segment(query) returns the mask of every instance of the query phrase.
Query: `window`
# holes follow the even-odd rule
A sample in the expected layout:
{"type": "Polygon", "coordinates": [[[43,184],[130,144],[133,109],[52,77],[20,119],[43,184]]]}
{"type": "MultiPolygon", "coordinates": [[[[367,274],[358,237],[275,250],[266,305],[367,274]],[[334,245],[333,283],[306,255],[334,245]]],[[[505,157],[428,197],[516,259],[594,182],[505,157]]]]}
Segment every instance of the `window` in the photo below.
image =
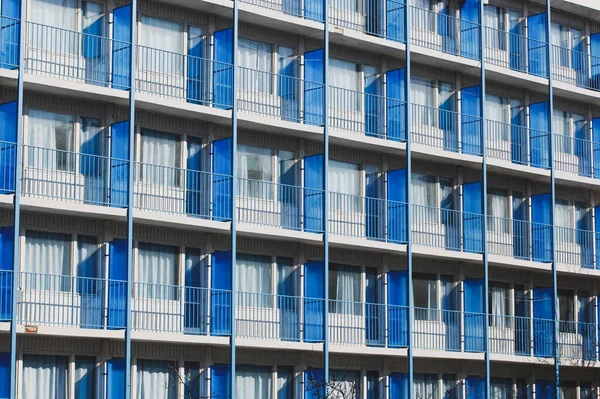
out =
{"type": "Polygon", "coordinates": [[[564,67],[574,68],[578,67],[580,56],[575,52],[571,57],[571,51],[584,52],[585,48],[583,38],[583,32],[578,29],[556,23],[552,23],[551,28],[551,44],[558,47],[553,50],[554,60],[559,66],[564,67]]]}
{"type": "Polygon", "coordinates": [[[487,211],[489,218],[490,216],[488,230],[494,232],[508,233],[510,230],[510,226],[511,222],[510,217],[509,200],[507,191],[502,189],[489,188],[487,196],[487,211]]]}
{"type": "Polygon", "coordinates": [[[505,22],[504,21],[505,9],[487,4],[484,6],[484,25],[486,28],[486,46],[496,49],[502,50],[506,50],[505,22]]]}
{"type": "Polygon", "coordinates": [[[459,399],[459,385],[457,381],[456,375],[446,375],[446,374],[442,376],[444,390],[443,394],[442,399],[459,399]]]}
{"type": "Polygon", "coordinates": [[[245,397],[271,399],[273,398],[272,389],[272,383],[273,375],[270,367],[258,366],[238,366],[236,372],[236,397],[242,398],[245,397]]]}
{"type": "Polygon", "coordinates": [[[575,307],[574,294],[572,291],[564,290],[559,290],[558,293],[559,310],[560,330],[561,332],[570,333],[575,333],[575,326],[573,322],[575,321],[575,307]]]}
{"type": "Polygon", "coordinates": [[[424,223],[440,223],[440,208],[445,210],[441,212],[441,223],[451,222],[452,215],[450,211],[454,208],[453,184],[451,179],[436,176],[412,173],[412,186],[411,199],[414,205],[418,205],[415,216],[415,220],[424,223]]]}
{"type": "MultiPolygon", "coordinates": [[[[140,46],[141,58],[139,65],[150,71],[163,74],[172,75],[183,75],[183,57],[177,55],[182,54],[183,37],[181,24],[163,19],[142,15],[141,19],[140,40],[140,46]]],[[[154,81],[158,77],[148,75],[140,77],[144,81],[154,81]]],[[[171,82],[165,78],[159,78],[158,82],[165,84],[165,82],[171,82]]]]}
{"type": "Polygon", "coordinates": [[[203,376],[200,370],[200,362],[185,362],[184,366],[185,370],[184,381],[185,381],[184,388],[184,398],[202,398],[204,395],[204,388],[203,384],[205,376],[203,376]]]}
{"type": "Polygon", "coordinates": [[[491,399],[513,399],[513,383],[511,379],[505,378],[492,378],[490,388],[491,399]]]}
{"type": "Polygon", "coordinates": [[[361,301],[361,272],[359,267],[333,264],[330,265],[329,280],[329,299],[336,302],[330,303],[331,311],[335,313],[354,314],[361,309],[358,303],[361,301]]]}
{"type": "Polygon", "coordinates": [[[490,326],[495,327],[507,327],[510,323],[510,318],[508,317],[510,313],[510,297],[508,284],[503,283],[491,282],[489,285],[489,293],[488,293],[490,320],[490,326]]]}
{"type": "Polygon", "coordinates": [[[293,258],[283,257],[277,257],[277,294],[284,296],[298,296],[299,294],[297,268],[294,264],[293,258]]]}
{"type": "Polygon", "coordinates": [[[95,392],[95,368],[96,370],[95,358],[91,357],[77,356],[75,358],[75,371],[74,382],[75,386],[74,393],[74,399],[93,399],[96,397],[95,392]]]}
{"type": "Polygon", "coordinates": [[[559,399],[578,399],[576,383],[561,382],[560,386],[559,387],[559,399]]]}
{"type": "Polygon", "coordinates": [[[332,210],[339,210],[349,213],[356,212],[360,212],[362,203],[360,182],[361,180],[360,165],[332,160],[329,160],[329,190],[333,193],[337,193],[332,196],[331,207],[332,210]]]}
{"type": "Polygon", "coordinates": [[[438,379],[437,375],[433,374],[414,374],[414,390],[416,398],[439,398],[439,394],[438,379]]]}
{"type": "Polygon", "coordinates": [[[486,94],[485,109],[487,119],[493,123],[493,126],[490,133],[493,140],[500,141],[510,141],[510,133],[508,115],[508,99],[494,95],[486,94]]]}
{"type": "Polygon", "coordinates": [[[67,374],[68,358],[65,356],[51,356],[43,355],[23,354],[23,374],[22,379],[23,383],[22,387],[24,399],[66,399],[68,390],[67,387],[67,374]]]}
{"type": "Polygon", "coordinates": [[[37,110],[30,110],[28,114],[28,138],[29,142],[28,157],[28,166],[37,168],[54,169],[64,171],[73,171],[74,158],[72,153],[73,149],[73,141],[74,119],[72,116],[37,110]]]}
{"type": "Polygon", "coordinates": [[[277,399],[293,399],[294,395],[294,386],[293,382],[294,380],[294,376],[293,367],[277,367],[277,388],[278,390],[277,399]]]}
{"type": "Polygon", "coordinates": [[[236,288],[240,293],[239,298],[240,306],[260,306],[267,307],[272,305],[272,261],[270,256],[238,254],[236,264],[236,271],[237,275],[236,284],[236,288]]]}
{"type": "Polygon", "coordinates": [[[238,40],[238,50],[239,64],[242,68],[240,75],[240,89],[250,91],[268,94],[273,94],[273,61],[272,56],[273,50],[272,45],[241,38],[238,40]]]}
{"type": "Polygon", "coordinates": [[[435,82],[415,77],[411,77],[410,94],[411,100],[413,104],[413,112],[414,124],[427,125],[425,126],[432,125],[435,120],[435,113],[432,109],[435,105],[435,82]]]}
{"type": "Polygon", "coordinates": [[[423,274],[415,274],[413,278],[413,290],[415,313],[415,320],[437,320],[439,307],[438,302],[438,290],[437,277],[423,274]]]}
{"type": "MultiPolygon", "coordinates": [[[[362,95],[359,94],[361,85],[359,69],[359,65],[349,62],[334,59],[330,59],[328,76],[329,80],[329,86],[343,90],[338,90],[330,88],[330,94],[332,107],[339,110],[358,111],[361,109],[361,105],[362,95]]],[[[347,115],[345,118],[349,118],[347,115]]]]}
{"type": "Polygon", "coordinates": [[[136,399],[177,399],[177,386],[179,383],[175,376],[178,372],[178,368],[175,362],[152,360],[145,360],[137,359],[137,388],[136,399]]]}
{"type": "Polygon", "coordinates": [[[253,147],[245,145],[239,145],[237,157],[238,164],[237,169],[237,173],[241,181],[239,183],[239,195],[244,198],[273,199],[274,191],[273,182],[273,161],[272,150],[268,148],[253,147]]]}
{"type": "Polygon", "coordinates": [[[146,129],[142,129],[141,134],[141,147],[140,160],[142,164],[140,170],[142,182],[157,185],[175,186],[179,184],[180,175],[177,169],[181,164],[180,137],[174,134],[146,129]]]}
{"type": "MultiPolygon", "coordinates": [[[[292,186],[296,186],[297,172],[295,156],[294,152],[290,151],[282,150],[278,150],[279,166],[279,183],[283,185],[292,186]]],[[[292,189],[284,189],[287,191],[292,189]]]]}
{"type": "Polygon", "coordinates": [[[174,286],[178,284],[177,273],[177,257],[178,251],[177,247],[150,243],[138,243],[137,268],[137,276],[136,280],[138,289],[138,294],[141,298],[148,299],[171,300],[177,299],[178,288],[174,286]]]}
{"type": "Polygon", "coordinates": [[[584,202],[567,200],[557,199],[555,208],[557,231],[557,240],[560,242],[576,242],[577,230],[589,230],[591,221],[587,206],[584,202]]]}
{"type": "Polygon", "coordinates": [[[27,230],[25,234],[25,258],[23,269],[28,275],[30,289],[43,290],[53,290],[68,291],[70,288],[70,279],[67,277],[71,275],[71,265],[70,248],[71,236],[67,234],[52,233],[27,230]]]}

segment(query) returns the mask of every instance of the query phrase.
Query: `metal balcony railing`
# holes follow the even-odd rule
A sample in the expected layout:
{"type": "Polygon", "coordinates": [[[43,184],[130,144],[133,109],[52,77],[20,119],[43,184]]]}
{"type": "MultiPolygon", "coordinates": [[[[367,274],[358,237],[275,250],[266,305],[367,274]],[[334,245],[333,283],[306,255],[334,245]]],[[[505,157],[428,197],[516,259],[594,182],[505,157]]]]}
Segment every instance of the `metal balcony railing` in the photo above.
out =
{"type": "Polygon", "coordinates": [[[555,226],[556,236],[556,252],[557,262],[565,265],[569,265],[586,268],[596,268],[597,234],[599,234],[592,231],[555,226]]]}
{"type": "Polygon", "coordinates": [[[555,169],[586,177],[593,177],[600,178],[600,165],[600,143],[596,143],[586,139],[577,138],[567,135],[554,133],[555,145],[554,157],[555,169]]]}
{"type": "MultiPolygon", "coordinates": [[[[127,199],[128,162],[124,160],[95,155],[24,145],[21,181],[21,189],[24,196],[46,198],[57,200],[104,206],[127,207],[127,199]]],[[[10,164],[4,167],[9,168],[10,164]]]]}
{"type": "Polygon", "coordinates": [[[551,53],[552,55],[552,75],[555,80],[580,87],[596,91],[600,90],[600,57],[593,56],[584,52],[579,51],[555,45],[552,45],[551,53]]]}
{"type": "Polygon", "coordinates": [[[405,42],[405,37],[404,21],[405,17],[405,2],[401,0],[368,0],[364,2],[359,2],[348,0],[329,0],[329,21],[332,25],[361,32],[372,35],[386,38],[391,40],[405,42]]]}
{"type": "Polygon", "coordinates": [[[521,126],[490,120],[486,120],[487,130],[487,138],[486,143],[487,155],[493,158],[508,161],[517,164],[541,168],[549,168],[550,133],[521,126]]]}
{"type": "MultiPolygon", "coordinates": [[[[532,352],[533,324],[533,319],[528,317],[511,316],[505,315],[489,314],[489,349],[491,353],[507,355],[531,356],[532,352]]],[[[546,331],[551,334],[552,330],[546,331]]],[[[540,333],[546,333],[545,330],[540,333]]]]}
{"type": "Polygon", "coordinates": [[[413,341],[415,347],[421,349],[460,352],[483,352],[485,347],[484,340],[485,314],[426,308],[414,308],[413,341]]]}
{"type": "Polygon", "coordinates": [[[482,129],[482,119],[478,117],[432,107],[416,104],[410,104],[411,120],[411,135],[413,143],[430,147],[439,148],[446,151],[457,152],[473,155],[482,155],[481,141],[482,129]]]}
{"type": "Polygon", "coordinates": [[[489,27],[484,27],[484,56],[487,63],[536,76],[543,77],[547,77],[547,53],[546,55],[547,43],[531,39],[525,36],[489,27]]]}
{"type": "Polygon", "coordinates": [[[350,90],[337,87],[329,87],[329,126],[333,128],[372,137],[397,141],[406,141],[406,102],[388,97],[350,90]]]}
{"type": "Polygon", "coordinates": [[[550,244],[552,235],[552,226],[546,224],[534,223],[526,221],[507,218],[488,216],[487,228],[488,250],[490,254],[509,257],[517,259],[534,261],[539,262],[548,262],[552,260],[552,253],[550,244]]]}
{"type": "Polygon", "coordinates": [[[125,90],[129,89],[129,72],[131,44],[93,35],[39,24],[31,22],[26,22],[26,34],[25,67],[26,72],[36,75],[52,77],[70,81],[90,84],[99,86],[119,88],[125,90]]]}

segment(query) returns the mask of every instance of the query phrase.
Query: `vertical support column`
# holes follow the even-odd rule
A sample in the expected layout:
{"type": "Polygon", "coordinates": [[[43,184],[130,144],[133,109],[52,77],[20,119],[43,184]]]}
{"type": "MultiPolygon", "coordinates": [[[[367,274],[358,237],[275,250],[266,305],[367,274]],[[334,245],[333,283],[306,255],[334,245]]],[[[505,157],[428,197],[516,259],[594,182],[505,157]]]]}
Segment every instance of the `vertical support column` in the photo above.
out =
{"type": "Polygon", "coordinates": [[[233,0],[234,8],[233,6],[232,68],[233,68],[232,81],[232,155],[231,159],[232,165],[231,206],[231,292],[231,307],[230,305],[231,317],[230,356],[231,399],[236,399],[236,307],[237,301],[236,296],[237,292],[236,287],[237,233],[237,211],[236,206],[237,184],[237,156],[238,134],[238,122],[237,118],[238,106],[237,102],[238,66],[238,59],[237,52],[239,32],[239,0],[233,0]]]}
{"type": "Polygon", "coordinates": [[[323,188],[324,192],[323,211],[323,220],[324,270],[324,311],[323,330],[324,344],[323,348],[324,354],[324,379],[326,384],[325,389],[325,397],[329,397],[328,381],[329,383],[329,333],[328,329],[329,293],[329,225],[328,221],[329,213],[329,194],[328,190],[329,152],[328,103],[329,99],[328,84],[329,55],[330,51],[329,46],[329,21],[328,0],[323,0],[324,14],[324,51],[323,80],[324,84],[323,113],[324,145],[323,168],[323,188]]]}
{"type": "Polygon", "coordinates": [[[551,30],[551,9],[550,0],[546,0],[546,28],[547,50],[548,76],[549,108],[548,113],[548,122],[550,137],[549,154],[551,177],[551,211],[552,233],[552,257],[553,303],[553,319],[554,325],[553,342],[555,369],[555,392],[556,398],[560,397],[560,391],[559,387],[560,379],[560,362],[558,338],[559,338],[559,324],[557,274],[556,249],[556,206],[555,169],[554,156],[555,138],[553,132],[553,80],[551,30]]]}
{"type": "Polygon", "coordinates": [[[485,398],[491,398],[491,374],[489,346],[489,263],[488,259],[487,216],[487,159],[486,140],[487,132],[485,108],[486,94],[485,42],[484,23],[484,0],[479,0],[479,33],[481,64],[481,87],[480,104],[481,126],[482,170],[482,207],[483,215],[482,228],[483,240],[482,244],[484,273],[483,291],[484,320],[484,341],[485,383],[485,398]]]}
{"type": "Polygon", "coordinates": [[[13,243],[13,269],[11,293],[11,313],[10,336],[10,399],[15,399],[17,390],[17,300],[19,269],[19,248],[21,185],[20,177],[21,175],[21,163],[23,140],[23,119],[24,83],[25,57],[25,27],[24,18],[27,0],[21,0],[20,5],[19,46],[19,60],[17,88],[17,122],[16,143],[15,166],[15,184],[14,205],[13,210],[14,214],[13,243]]]}
{"type": "Polygon", "coordinates": [[[410,24],[410,11],[409,2],[405,0],[404,5],[405,7],[404,18],[406,45],[405,89],[406,111],[406,138],[407,142],[406,147],[407,177],[406,176],[407,204],[407,277],[408,285],[407,289],[409,310],[408,315],[407,341],[408,381],[408,394],[409,398],[415,397],[414,386],[414,358],[413,335],[414,306],[413,289],[413,266],[412,251],[413,247],[412,238],[412,215],[413,211],[412,206],[412,148],[411,125],[410,92],[411,73],[410,24]]]}
{"type": "Polygon", "coordinates": [[[131,359],[132,355],[131,350],[132,314],[133,270],[133,217],[134,195],[134,174],[135,140],[135,84],[137,29],[137,0],[131,0],[131,33],[130,68],[129,75],[130,79],[129,108],[129,152],[128,157],[129,161],[128,178],[128,196],[127,219],[127,266],[126,319],[125,342],[125,399],[131,399],[131,359]]]}

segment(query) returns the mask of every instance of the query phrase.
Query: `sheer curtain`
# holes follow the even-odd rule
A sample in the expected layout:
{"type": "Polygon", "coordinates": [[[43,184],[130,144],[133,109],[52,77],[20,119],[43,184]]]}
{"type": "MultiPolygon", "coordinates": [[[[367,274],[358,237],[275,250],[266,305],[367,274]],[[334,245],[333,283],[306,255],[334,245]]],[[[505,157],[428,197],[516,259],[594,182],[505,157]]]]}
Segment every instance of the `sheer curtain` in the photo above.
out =
{"type": "Polygon", "coordinates": [[[271,257],[255,255],[239,254],[237,257],[236,268],[237,272],[236,289],[241,293],[246,293],[239,296],[240,306],[270,306],[271,303],[272,285],[271,257]],[[244,303],[249,301],[249,298],[253,298],[250,303],[244,303]],[[254,294],[256,295],[248,295],[248,293],[254,294]]]}
{"type": "Polygon", "coordinates": [[[504,98],[493,95],[486,95],[486,116],[488,120],[493,121],[493,128],[491,134],[494,140],[509,141],[509,137],[510,129],[509,131],[508,110],[507,103],[504,98]]]}
{"type": "Polygon", "coordinates": [[[67,395],[67,368],[68,358],[65,356],[52,356],[23,354],[23,384],[22,386],[24,399],[66,399],[67,395]]]}
{"type": "Polygon", "coordinates": [[[251,398],[272,399],[272,373],[270,367],[248,366],[238,366],[236,372],[236,397],[243,398],[251,398]]]}
{"type": "Polygon", "coordinates": [[[141,162],[143,163],[142,172],[142,182],[158,185],[176,186],[179,182],[179,176],[177,168],[180,164],[180,143],[179,136],[173,134],[150,130],[142,130],[141,139],[141,162]]]}
{"type": "MultiPolygon", "coordinates": [[[[355,112],[360,110],[360,106],[362,97],[360,93],[360,77],[357,64],[334,59],[329,59],[329,70],[328,75],[330,87],[330,95],[332,107],[340,112],[349,111],[355,112]]],[[[339,115],[337,116],[349,120],[349,116],[339,115]]]]}
{"type": "MultiPolygon", "coordinates": [[[[141,45],[140,50],[142,59],[140,64],[150,71],[170,75],[175,75],[179,76],[183,75],[183,58],[182,54],[183,38],[182,26],[179,23],[157,18],[142,15],[141,19],[142,25],[140,39],[141,45]]],[[[158,83],[170,85],[174,83],[160,79],[158,83]]],[[[144,80],[151,80],[150,76],[141,78],[144,80]]]]}
{"type": "Polygon", "coordinates": [[[273,199],[274,189],[272,184],[273,178],[273,161],[272,150],[268,148],[253,147],[245,145],[240,145],[237,155],[238,165],[237,170],[240,181],[238,189],[240,197],[245,198],[273,199]]]}
{"type": "Polygon", "coordinates": [[[359,380],[360,378],[356,372],[352,371],[347,371],[333,370],[331,374],[331,381],[330,396],[327,398],[336,399],[357,399],[360,394],[359,386],[360,386],[359,380]]]}
{"type": "Polygon", "coordinates": [[[63,234],[44,232],[40,232],[27,230],[25,234],[25,254],[24,271],[35,274],[28,277],[30,289],[57,290],[61,290],[65,291],[69,290],[70,262],[70,244],[71,236],[67,234],[63,234]]]}
{"type": "Polygon", "coordinates": [[[490,222],[488,228],[489,231],[505,233],[508,233],[510,228],[509,207],[509,202],[506,190],[496,189],[490,189],[487,195],[487,209],[490,222]]]}
{"type": "MultiPolygon", "coordinates": [[[[28,10],[30,14],[29,19],[33,23],[28,30],[29,36],[29,43],[34,50],[34,57],[46,61],[54,59],[40,53],[61,54],[73,54],[76,52],[77,40],[77,34],[75,33],[77,20],[77,0],[32,0],[31,6],[28,10]],[[47,27],[64,29],[66,31],[61,31],[47,27]]],[[[37,67],[44,67],[41,64],[37,67]]]]}
{"type": "Polygon", "coordinates": [[[513,397],[512,391],[513,391],[512,380],[496,379],[492,379],[490,387],[491,399],[512,399],[513,397]]]}
{"type": "Polygon", "coordinates": [[[331,202],[331,206],[333,210],[342,210],[346,212],[358,212],[360,209],[361,200],[360,196],[361,192],[360,187],[360,165],[331,160],[329,162],[329,171],[328,176],[330,184],[329,188],[331,193],[335,193],[331,202]]]}
{"type": "Polygon", "coordinates": [[[569,30],[567,26],[562,25],[555,23],[551,23],[551,39],[553,46],[557,46],[560,48],[553,50],[559,52],[558,60],[554,60],[562,67],[569,67],[570,63],[570,55],[569,30]]]}
{"type": "Polygon", "coordinates": [[[440,205],[437,200],[437,186],[435,176],[431,176],[413,173],[412,178],[412,188],[411,199],[413,203],[418,206],[415,217],[416,221],[427,223],[437,223],[438,208],[440,205]]]}
{"type": "Polygon", "coordinates": [[[490,313],[493,317],[492,318],[492,326],[497,327],[505,327],[506,317],[504,316],[508,316],[507,299],[508,294],[505,286],[494,284],[489,286],[490,292],[490,313]]]}
{"type": "Polygon", "coordinates": [[[137,399],[176,399],[177,395],[177,388],[178,380],[173,381],[172,374],[174,372],[173,368],[176,367],[173,363],[164,361],[146,360],[142,360],[138,359],[137,364],[137,399]]]}
{"type": "Polygon", "coordinates": [[[59,114],[38,110],[30,110],[28,113],[28,140],[29,150],[27,155],[28,161],[28,166],[38,168],[55,169],[67,171],[71,171],[73,164],[73,155],[69,152],[73,152],[73,135],[74,119],[72,116],[59,114]]]}
{"type": "Polygon", "coordinates": [[[144,295],[148,298],[165,300],[168,299],[172,300],[175,299],[176,293],[175,285],[177,284],[177,248],[172,246],[144,243],[139,243],[138,248],[138,254],[137,277],[136,282],[140,284],[139,294],[144,295]]]}
{"type": "Polygon", "coordinates": [[[506,46],[505,47],[504,19],[504,13],[502,8],[490,5],[485,5],[484,12],[484,26],[491,29],[486,29],[486,46],[497,49],[505,50],[506,46]]]}
{"type": "MultiPolygon", "coordinates": [[[[412,123],[416,125],[423,125],[425,126],[432,125],[435,119],[434,116],[434,92],[435,86],[432,81],[419,78],[411,78],[410,97],[413,104],[412,114],[414,120],[412,123]]],[[[422,134],[425,132],[416,132],[422,134]]]]}
{"type": "MultiPolygon", "coordinates": [[[[571,154],[572,152],[572,142],[570,124],[570,116],[569,112],[555,109],[553,111],[553,128],[556,133],[556,137],[555,135],[557,151],[562,153],[571,154]]],[[[564,162],[564,157],[562,161],[564,162]]]]}
{"type": "Polygon", "coordinates": [[[240,89],[250,91],[268,94],[273,94],[272,83],[273,76],[270,74],[273,72],[272,45],[245,39],[239,39],[238,44],[238,51],[239,65],[242,67],[240,79],[240,89]]]}
{"type": "Polygon", "coordinates": [[[422,374],[415,374],[414,379],[414,389],[416,397],[421,398],[438,398],[438,380],[436,375],[422,374]]]}

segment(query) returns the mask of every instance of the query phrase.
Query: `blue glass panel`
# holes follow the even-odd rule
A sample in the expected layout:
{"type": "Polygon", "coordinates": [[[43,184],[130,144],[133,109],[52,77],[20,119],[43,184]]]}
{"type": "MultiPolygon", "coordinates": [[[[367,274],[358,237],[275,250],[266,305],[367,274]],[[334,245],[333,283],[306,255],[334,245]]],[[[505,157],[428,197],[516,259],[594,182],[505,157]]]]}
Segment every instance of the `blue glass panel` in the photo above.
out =
{"type": "Polygon", "coordinates": [[[407,243],[407,227],[408,223],[407,218],[407,172],[405,168],[388,172],[387,192],[388,194],[388,241],[398,243],[407,243]]]}
{"type": "Polygon", "coordinates": [[[213,88],[214,106],[217,108],[228,109],[232,107],[233,103],[233,69],[232,65],[233,61],[233,29],[229,28],[214,33],[214,57],[215,63],[213,73],[213,88]]]}
{"type": "Polygon", "coordinates": [[[304,264],[305,276],[305,285],[304,290],[305,296],[304,303],[305,341],[312,342],[319,342],[323,340],[323,321],[325,308],[324,299],[324,265],[322,261],[311,261],[304,264]]]}
{"type": "MultiPolygon", "coordinates": [[[[104,56],[104,41],[102,37],[103,33],[104,17],[99,18],[95,18],[94,22],[83,29],[83,36],[82,34],[83,42],[82,44],[83,48],[83,57],[89,60],[96,60],[100,62],[104,61],[100,58],[104,56]]],[[[83,10],[84,18],[86,18],[90,12],[89,7],[98,7],[98,5],[94,3],[90,5],[90,3],[84,0],[83,5],[83,10]]]]}
{"type": "Polygon", "coordinates": [[[384,204],[379,197],[382,180],[378,173],[371,173],[366,175],[366,198],[365,202],[366,230],[367,238],[377,240],[384,240],[384,204]]]}
{"type": "Polygon", "coordinates": [[[13,226],[0,227],[0,259],[3,259],[0,263],[0,321],[7,321],[11,320],[12,308],[12,286],[13,254],[13,248],[14,230],[13,226]]]}
{"type": "Polygon", "coordinates": [[[204,36],[198,36],[202,34],[202,29],[190,26],[188,31],[187,68],[187,101],[191,103],[206,105],[205,92],[205,74],[206,64],[204,52],[205,45],[204,40],[204,36]]]}
{"type": "Polygon", "coordinates": [[[556,393],[555,385],[554,381],[538,381],[535,383],[536,391],[536,399],[555,399],[556,393]]]}
{"type": "Polygon", "coordinates": [[[231,331],[231,296],[232,282],[231,278],[232,266],[232,260],[231,251],[217,251],[212,254],[212,280],[211,307],[211,332],[215,335],[228,335],[231,331]]]}
{"type": "Polygon", "coordinates": [[[0,399],[8,399],[10,395],[10,353],[6,352],[0,352],[0,399]]]}
{"type": "Polygon", "coordinates": [[[405,19],[406,7],[405,0],[386,0],[386,8],[387,38],[394,41],[405,42],[406,38],[405,19]]]}
{"type": "Polygon", "coordinates": [[[389,377],[389,395],[390,399],[405,399],[409,397],[409,379],[408,374],[392,373],[389,377]]]}
{"type": "Polygon", "coordinates": [[[547,55],[546,44],[547,40],[546,23],[546,17],[545,13],[528,17],[528,48],[529,72],[530,74],[542,77],[546,77],[548,73],[547,68],[547,55]]]}
{"type": "Polygon", "coordinates": [[[1,5],[0,12],[0,68],[9,69],[17,69],[19,62],[20,21],[19,23],[20,13],[20,0],[3,0],[0,4],[1,5]]]}
{"type": "Polygon", "coordinates": [[[482,155],[482,149],[481,112],[481,86],[474,86],[472,87],[461,89],[462,95],[462,135],[463,149],[464,153],[475,155],[482,155]]]}
{"type": "Polygon", "coordinates": [[[115,89],[128,90],[130,86],[131,52],[131,6],[127,5],[113,10],[113,38],[112,61],[112,84],[115,89]]]}
{"type": "Polygon", "coordinates": [[[387,93],[386,105],[387,111],[387,128],[386,137],[391,140],[400,141],[405,141],[407,136],[406,133],[406,116],[407,108],[405,100],[406,94],[406,88],[405,69],[398,69],[386,72],[387,85],[386,83],[387,93]]]}
{"type": "Polygon", "coordinates": [[[304,60],[305,64],[304,73],[305,84],[304,93],[304,116],[306,124],[321,126],[324,124],[324,89],[323,85],[324,81],[324,51],[321,49],[305,53],[304,60]]]}
{"type": "Polygon", "coordinates": [[[0,194],[12,193],[15,189],[15,173],[16,151],[17,117],[17,102],[8,102],[0,105],[0,194]]]}
{"type": "Polygon", "coordinates": [[[538,357],[551,357],[553,353],[553,332],[554,328],[553,315],[553,292],[552,288],[542,287],[537,287],[533,289],[534,312],[534,355],[538,357]]]}
{"type": "Polygon", "coordinates": [[[531,197],[532,219],[532,234],[533,256],[533,260],[539,262],[550,262],[552,259],[552,237],[551,214],[551,201],[550,194],[539,194],[531,197]]]}
{"type": "Polygon", "coordinates": [[[531,165],[535,167],[548,168],[549,166],[549,142],[550,138],[549,134],[548,105],[547,101],[530,105],[530,134],[531,158],[531,165]]]}
{"type": "Polygon", "coordinates": [[[596,118],[592,120],[592,132],[593,160],[592,173],[594,178],[600,179],[600,118],[596,118]]]}
{"type": "Polygon", "coordinates": [[[323,232],[324,225],[323,220],[324,192],[323,194],[323,155],[314,155],[305,158],[304,165],[305,170],[304,177],[304,226],[306,231],[313,232],[323,232]]]}
{"type": "Polygon", "coordinates": [[[380,116],[382,112],[382,97],[380,97],[380,80],[375,74],[370,76],[365,76],[364,94],[365,112],[364,119],[365,117],[365,133],[369,136],[380,137],[384,135],[383,129],[380,125],[380,116]]]}
{"type": "Polygon", "coordinates": [[[591,61],[591,87],[596,90],[600,90],[600,33],[594,33],[589,36],[590,41],[591,61]]]}
{"type": "Polygon", "coordinates": [[[305,14],[305,18],[321,22],[324,21],[324,10],[323,6],[324,2],[321,0],[304,0],[305,14]]]}
{"type": "Polygon", "coordinates": [[[125,369],[126,363],[125,359],[119,358],[114,358],[107,361],[107,399],[125,399],[125,369]]]}
{"type": "Polygon", "coordinates": [[[229,365],[213,365],[211,368],[211,383],[212,385],[210,394],[211,394],[210,398],[229,398],[231,394],[231,369],[229,365]]]}
{"type": "Polygon", "coordinates": [[[305,371],[304,375],[305,381],[305,392],[304,399],[318,399],[327,397],[325,393],[326,383],[324,379],[324,373],[323,369],[313,369],[305,371]]]}
{"type": "Polygon", "coordinates": [[[392,271],[388,273],[388,305],[389,341],[388,343],[390,347],[403,347],[407,345],[408,341],[408,280],[407,271],[392,271]]]}
{"type": "Polygon", "coordinates": [[[109,250],[109,281],[108,304],[108,326],[112,329],[121,329],[126,327],[127,278],[127,256],[128,248],[126,239],[110,241],[109,250]]]}
{"type": "Polygon", "coordinates": [[[213,219],[219,221],[231,220],[232,204],[232,138],[226,139],[218,140],[213,142],[213,219]]]}
{"type": "Polygon", "coordinates": [[[483,205],[482,182],[473,182],[471,183],[465,183],[463,187],[463,207],[464,251],[479,253],[483,250],[483,205]]]}
{"type": "Polygon", "coordinates": [[[129,121],[125,121],[116,123],[111,126],[111,178],[110,203],[112,207],[127,207],[128,202],[129,176],[129,138],[130,128],[129,121]]]}
{"type": "Polygon", "coordinates": [[[371,371],[367,371],[367,395],[366,399],[380,399],[379,386],[379,376],[377,372],[371,371]]]}
{"type": "Polygon", "coordinates": [[[464,317],[465,329],[465,350],[473,352],[480,352],[484,350],[484,336],[485,316],[483,313],[483,280],[479,279],[468,279],[464,281],[464,289],[465,313],[464,317]]]}
{"type": "Polygon", "coordinates": [[[466,378],[466,399],[473,399],[484,398],[486,397],[485,390],[485,382],[483,377],[477,377],[470,376],[466,378]]]}

